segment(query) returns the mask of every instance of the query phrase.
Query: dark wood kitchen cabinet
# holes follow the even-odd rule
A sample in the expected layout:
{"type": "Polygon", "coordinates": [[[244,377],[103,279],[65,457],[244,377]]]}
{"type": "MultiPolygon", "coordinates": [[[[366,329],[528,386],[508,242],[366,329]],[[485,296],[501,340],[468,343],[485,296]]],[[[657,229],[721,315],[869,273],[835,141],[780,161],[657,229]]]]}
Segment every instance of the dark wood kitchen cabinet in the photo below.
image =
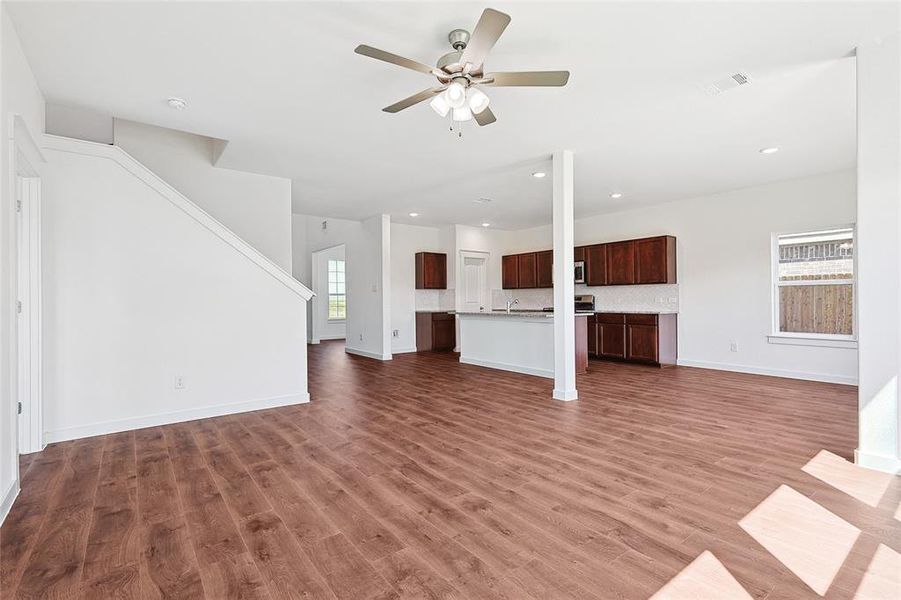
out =
{"type": "Polygon", "coordinates": [[[607,285],[607,259],[606,244],[596,244],[585,248],[586,285],[591,286],[600,286],[607,285]]]}
{"type": "Polygon", "coordinates": [[[635,284],[676,283],[676,239],[672,236],[660,236],[658,237],[635,240],[635,284]]]}
{"type": "Polygon", "coordinates": [[[607,285],[630,285],[635,283],[635,241],[622,241],[606,244],[606,267],[607,285]]]}
{"type": "Polygon", "coordinates": [[[586,261],[585,256],[586,247],[584,246],[574,247],[574,262],[582,262],[586,261]]]}
{"type": "Polygon", "coordinates": [[[502,257],[502,287],[505,289],[519,289],[519,255],[508,255],[502,257]]]}
{"type": "Polygon", "coordinates": [[[587,330],[587,344],[589,356],[596,358],[657,365],[675,365],[677,357],[677,318],[675,314],[643,314],[599,313],[589,318],[587,330]]]}
{"type": "Polygon", "coordinates": [[[518,255],[518,287],[521,289],[537,288],[537,260],[536,253],[532,252],[518,255]]]}
{"type": "Polygon", "coordinates": [[[536,253],[537,271],[537,288],[553,288],[553,251],[549,250],[536,253]]]}
{"type": "Polygon", "coordinates": [[[415,253],[415,289],[447,289],[447,256],[443,253],[423,252],[415,253]]]}
{"type": "Polygon", "coordinates": [[[456,330],[455,315],[444,312],[417,312],[416,317],[416,351],[452,351],[456,344],[455,334],[456,330]]]}

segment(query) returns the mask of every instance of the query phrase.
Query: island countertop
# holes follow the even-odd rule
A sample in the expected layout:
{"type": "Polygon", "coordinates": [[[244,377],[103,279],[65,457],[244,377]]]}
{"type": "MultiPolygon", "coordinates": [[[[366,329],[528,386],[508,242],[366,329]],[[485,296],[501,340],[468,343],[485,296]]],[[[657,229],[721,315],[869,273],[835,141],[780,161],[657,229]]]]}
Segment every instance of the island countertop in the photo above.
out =
{"type": "MultiPolygon", "coordinates": [[[[531,310],[511,310],[509,313],[504,310],[493,310],[491,311],[449,311],[449,313],[464,316],[495,317],[519,317],[540,318],[553,319],[554,313],[549,311],[531,310]]],[[[575,317],[587,317],[593,314],[588,312],[576,312],[575,317]]]]}

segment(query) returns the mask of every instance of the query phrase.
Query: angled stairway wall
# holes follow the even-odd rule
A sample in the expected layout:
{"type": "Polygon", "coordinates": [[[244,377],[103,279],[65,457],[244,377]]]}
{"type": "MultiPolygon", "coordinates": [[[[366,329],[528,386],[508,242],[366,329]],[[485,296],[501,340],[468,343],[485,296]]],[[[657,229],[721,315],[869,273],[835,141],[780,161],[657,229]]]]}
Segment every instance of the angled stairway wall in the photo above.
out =
{"type": "Polygon", "coordinates": [[[309,290],[118,147],[45,135],[44,146],[48,161],[43,177],[44,401],[45,442],[56,441],[179,421],[307,401],[306,315],[309,290]],[[178,377],[185,385],[177,390],[178,377]]]}

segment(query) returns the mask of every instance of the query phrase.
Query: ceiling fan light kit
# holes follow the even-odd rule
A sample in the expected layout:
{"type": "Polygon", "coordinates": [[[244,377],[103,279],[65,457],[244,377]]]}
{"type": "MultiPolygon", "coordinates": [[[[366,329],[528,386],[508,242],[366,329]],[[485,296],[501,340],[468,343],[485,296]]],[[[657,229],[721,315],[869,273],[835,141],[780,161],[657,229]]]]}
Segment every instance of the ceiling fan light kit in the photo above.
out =
{"type": "Polygon", "coordinates": [[[354,52],[436,77],[440,86],[426,89],[383,109],[386,113],[395,113],[427,100],[434,111],[441,117],[451,116],[451,131],[455,131],[454,124],[458,123],[456,130],[462,138],[460,123],[474,119],[480,127],[496,122],[496,117],[489,108],[490,98],[477,86],[528,86],[559,87],[568,84],[569,71],[514,72],[484,73],[484,60],[512,19],[509,15],[490,8],[484,10],[472,34],[463,29],[455,29],[448,34],[448,40],[453,50],[440,58],[434,67],[397,55],[365,45],[358,46],[354,52]]]}

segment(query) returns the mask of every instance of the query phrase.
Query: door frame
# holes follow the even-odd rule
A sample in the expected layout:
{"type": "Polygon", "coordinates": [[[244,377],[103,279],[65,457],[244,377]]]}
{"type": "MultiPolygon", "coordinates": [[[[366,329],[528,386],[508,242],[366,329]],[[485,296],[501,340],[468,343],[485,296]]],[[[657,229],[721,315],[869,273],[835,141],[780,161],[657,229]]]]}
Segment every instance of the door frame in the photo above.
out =
{"type": "Polygon", "coordinates": [[[14,326],[14,355],[10,366],[15,374],[10,390],[14,408],[20,403],[22,408],[16,419],[16,449],[20,455],[44,450],[42,376],[42,312],[41,201],[42,193],[40,167],[46,160],[33,138],[24,120],[18,115],[12,115],[10,127],[13,134],[9,142],[10,160],[10,195],[14,200],[10,204],[11,226],[6,230],[15,237],[10,243],[15,271],[11,293],[11,309],[14,326]]]}
{"type": "Polygon", "coordinates": [[[311,252],[310,256],[311,262],[311,275],[310,286],[314,294],[311,302],[310,341],[311,344],[320,344],[322,339],[322,334],[317,317],[322,307],[322,302],[328,303],[328,289],[317,291],[318,284],[321,273],[318,257],[323,252],[333,250],[339,247],[345,247],[345,296],[347,299],[347,279],[346,266],[347,262],[346,243],[341,243],[319,249],[311,252]]]}
{"type": "Polygon", "coordinates": [[[469,258],[480,259],[484,260],[484,275],[480,284],[480,298],[483,291],[485,292],[481,304],[486,305],[490,311],[491,305],[491,292],[488,273],[490,261],[490,253],[485,251],[476,251],[460,250],[459,253],[460,258],[459,263],[459,268],[457,274],[458,288],[460,289],[459,302],[459,308],[462,308],[464,296],[463,287],[464,280],[463,275],[465,267],[465,259],[469,258]]]}

